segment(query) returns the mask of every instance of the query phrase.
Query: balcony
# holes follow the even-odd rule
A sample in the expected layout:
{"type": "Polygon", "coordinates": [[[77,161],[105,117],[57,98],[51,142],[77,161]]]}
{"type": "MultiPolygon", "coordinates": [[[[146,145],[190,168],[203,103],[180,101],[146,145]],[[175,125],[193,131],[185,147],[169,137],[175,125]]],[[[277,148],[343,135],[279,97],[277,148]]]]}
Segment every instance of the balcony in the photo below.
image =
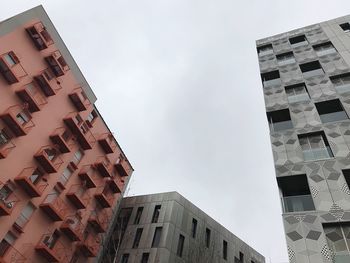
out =
{"type": "Polygon", "coordinates": [[[100,248],[101,244],[102,245],[99,237],[97,236],[95,236],[90,233],[85,239],[84,241],[78,243],[78,247],[85,257],[96,257],[100,248]]]}
{"type": "Polygon", "coordinates": [[[73,92],[68,95],[71,101],[74,105],[78,111],[85,111],[91,104],[85,93],[81,87],[74,89],[73,92]]]}
{"type": "Polygon", "coordinates": [[[62,76],[66,73],[65,72],[69,70],[69,67],[59,51],[58,50],[54,52],[49,56],[45,57],[45,59],[47,63],[55,75],[57,77],[62,76]]]}
{"type": "Polygon", "coordinates": [[[34,167],[24,168],[23,171],[13,180],[32,198],[41,196],[48,185],[47,179],[45,177],[42,172],[41,172],[36,168],[34,167]]]}
{"type": "Polygon", "coordinates": [[[123,157],[119,157],[117,161],[114,165],[119,175],[123,177],[128,176],[132,173],[133,169],[128,161],[128,160],[123,157]]]}
{"type": "Polygon", "coordinates": [[[99,173],[102,177],[112,177],[113,175],[113,166],[112,164],[107,157],[103,156],[99,156],[94,165],[99,173]]]}
{"type": "Polygon", "coordinates": [[[27,76],[26,72],[20,63],[20,62],[15,54],[11,50],[11,52],[1,55],[0,60],[0,72],[3,76],[7,82],[9,84],[13,84],[19,82],[21,77],[27,76]]]}
{"type": "Polygon", "coordinates": [[[71,133],[66,130],[65,127],[60,127],[56,129],[55,129],[53,133],[49,136],[51,141],[56,145],[61,153],[67,153],[71,151],[71,147],[69,144],[69,142],[71,138],[71,133]]]}
{"type": "Polygon", "coordinates": [[[107,231],[110,222],[111,216],[104,210],[99,211],[93,210],[90,215],[88,219],[88,223],[92,226],[97,233],[103,233],[107,231]]]}
{"type": "Polygon", "coordinates": [[[50,233],[51,234],[46,234],[42,236],[42,237],[38,243],[35,247],[35,250],[45,259],[49,262],[68,262],[71,258],[72,254],[70,249],[65,247],[58,239],[57,241],[57,237],[54,237],[54,234],[50,233]]]}
{"type": "Polygon", "coordinates": [[[61,165],[63,164],[63,160],[58,156],[59,152],[54,148],[50,146],[44,146],[39,149],[39,150],[34,156],[34,157],[37,161],[47,173],[56,173],[61,165]]]}
{"type": "Polygon", "coordinates": [[[59,198],[57,193],[51,193],[50,195],[49,193],[41,205],[40,203],[40,208],[54,221],[62,221],[66,216],[66,214],[68,210],[66,203],[60,198],[59,198]]]}
{"type": "Polygon", "coordinates": [[[83,126],[84,122],[80,120],[80,115],[74,112],[71,112],[63,119],[66,125],[69,127],[73,134],[75,134],[79,143],[84,150],[87,150],[92,149],[93,145],[95,144],[96,140],[93,134],[83,126]]]}
{"type": "Polygon", "coordinates": [[[46,99],[39,90],[37,86],[33,83],[29,83],[15,92],[17,96],[21,99],[23,103],[27,103],[28,105],[28,110],[31,112],[35,112],[40,111],[42,107],[46,104],[47,104],[47,100],[46,99]]]}
{"type": "Polygon", "coordinates": [[[72,203],[77,209],[85,209],[89,203],[91,198],[89,194],[85,188],[82,184],[74,184],[76,185],[72,185],[66,195],[66,196],[72,203]]]}
{"type": "Polygon", "coordinates": [[[35,45],[38,50],[42,50],[48,48],[48,46],[53,44],[54,42],[42,22],[39,22],[28,28],[26,28],[27,33],[28,33],[35,45]]]}
{"type": "Polygon", "coordinates": [[[34,79],[45,95],[45,96],[49,97],[50,96],[56,95],[59,90],[62,89],[59,82],[55,79],[55,77],[51,71],[49,70],[51,69],[45,69],[45,70],[41,72],[41,74],[34,77],[34,79]]]}
{"type": "Polygon", "coordinates": [[[27,108],[22,105],[16,105],[9,107],[5,112],[0,115],[0,118],[8,127],[14,134],[17,137],[26,135],[35,125],[33,121],[32,122],[32,117],[30,113],[27,108]]]}
{"type": "Polygon", "coordinates": [[[112,207],[113,203],[115,198],[113,194],[110,190],[108,186],[104,185],[106,186],[103,186],[97,187],[97,189],[94,195],[94,196],[96,200],[100,205],[100,206],[104,208],[108,208],[112,207]]]}
{"type": "Polygon", "coordinates": [[[0,216],[6,216],[11,214],[19,199],[10,189],[7,185],[0,182],[0,216]]]}
{"type": "Polygon", "coordinates": [[[62,223],[60,227],[60,230],[72,241],[82,241],[83,237],[84,226],[82,224],[78,218],[74,216],[68,216],[62,223]]]}
{"type": "Polygon", "coordinates": [[[16,146],[12,141],[13,140],[7,139],[4,140],[4,139],[0,137],[1,141],[0,139],[0,159],[3,159],[7,157],[8,155],[16,146]]]}
{"type": "Polygon", "coordinates": [[[102,134],[98,140],[99,143],[102,148],[106,154],[114,153],[117,147],[117,145],[113,136],[111,133],[104,133],[106,134],[102,134]]]}
{"type": "Polygon", "coordinates": [[[118,177],[120,176],[115,176],[112,178],[107,178],[107,181],[106,181],[109,186],[111,191],[114,193],[121,193],[124,187],[124,182],[122,182],[118,177]]]}
{"type": "Polygon", "coordinates": [[[324,147],[326,148],[318,148],[307,150],[303,150],[303,154],[304,158],[305,161],[320,160],[331,158],[334,156],[330,147],[328,146],[324,147]]]}
{"type": "Polygon", "coordinates": [[[11,245],[10,244],[6,251],[2,257],[0,257],[0,263],[27,263],[28,261],[28,259],[19,251],[14,247],[11,245]]]}
{"type": "Polygon", "coordinates": [[[91,165],[86,165],[82,167],[83,168],[79,171],[78,175],[82,181],[84,181],[85,186],[88,188],[94,188],[98,186],[101,181],[100,177],[99,179],[95,172],[92,168],[91,165]]]}
{"type": "Polygon", "coordinates": [[[310,211],[315,210],[315,208],[311,194],[307,195],[289,196],[287,196],[282,198],[283,202],[283,204],[284,212],[288,213],[289,212],[293,212],[310,211]]]}

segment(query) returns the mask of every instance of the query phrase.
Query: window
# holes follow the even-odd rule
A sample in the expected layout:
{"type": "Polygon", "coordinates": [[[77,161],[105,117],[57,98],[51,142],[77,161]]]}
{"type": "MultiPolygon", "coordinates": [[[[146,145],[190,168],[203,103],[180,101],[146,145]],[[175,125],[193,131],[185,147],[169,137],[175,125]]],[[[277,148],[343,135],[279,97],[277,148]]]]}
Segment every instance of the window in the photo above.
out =
{"type": "Polygon", "coordinates": [[[265,45],[257,47],[257,51],[259,56],[270,55],[268,54],[273,54],[273,48],[272,44],[269,44],[265,45]]]}
{"type": "Polygon", "coordinates": [[[329,249],[333,252],[332,255],[334,255],[334,262],[350,262],[350,237],[349,235],[350,231],[350,227],[349,222],[341,222],[337,223],[323,224],[323,227],[329,249]]]}
{"type": "Polygon", "coordinates": [[[339,25],[343,30],[346,34],[347,33],[350,32],[350,25],[347,21],[347,23],[344,23],[339,25]]]}
{"type": "Polygon", "coordinates": [[[152,218],[152,223],[156,223],[158,222],[161,206],[162,205],[156,205],[154,211],[152,218]]]}
{"type": "Polygon", "coordinates": [[[60,178],[59,177],[59,181],[62,185],[66,185],[71,176],[72,176],[73,172],[71,169],[72,168],[66,167],[63,171],[63,172],[60,178]]]}
{"type": "Polygon", "coordinates": [[[244,262],[244,254],[241,252],[239,252],[239,258],[241,262],[244,262]]]}
{"type": "Polygon", "coordinates": [[[21,229],[23,229],[26,224],[28,223],[30,218],[36,209],[36,208],[30,201],[24,208],[21,212],[18,218],[16,219],[15,224],[15,225],[21,229]]]}
{"type": "Polygon", "coordinates": [[[138,228],[136,232],[133,244],[133,248],[138,248],[141,237],[142,236],[143,228],[138,228]]]}
{"type": "Polygon", "coordinates": [[[0,257],[4,256],[5,254],[14,243],[15,242],[17,238],[13,233],[9,231],[1,241],[0,244],[0,257]]]}
{"type": "Polygon", "coordinates": [[[337,52],[335,48],[334,47],[331,42],[328,42],[320,44],[313,46],[313,47],[315,51],[318,56],[322,56],[335,53],[337,52]]]}
{"type": "Polygon", "coordinates": [[[56,231],[54,231],[54,233],[45,237],[43,241],[43,242],[48,248],[53,249],[59,238],[59,233],[56,231]]]}
{"type": "Polygon", "coordinates": [[[264,73],[261,74],[261,77],[263,84],[264,87],[268,87],[276,85],[280,85],[281,84],[280,75],[278,70],[275,70],[277,71],[273,71],[264,73]]]}
{"type": "Polygon", "coordinates": [[[335,87],[336,91],[340,94],[347,93],[345,92],[350,92],[350,73],[347,73],[343,74],[330,77],[331,82],[332,82],[335,87]]]}
{"type": "Polygon", "coordinates": [[[205,237],[205,243],[207,248],[211,247],[210,246],[211,231],[210,229],[206,228],[205,237]]]}
{"type": "Polygon", "coordinates": [[[143,207],[138,207],[135,218],[134,223],[135,224],[139,224],[142,214],[143,210],[143,207]]]}
{"type": "Polygon", "coordinates": [[[30,121],[31,117],[31,116],[24,111],[21,112],[16,115],[16,118],[19,124],[23,126],[24,125],[30,121]]]}
{"type": "Polygon", "coordinates": [[[15,52],[10,51],[12,52],[6,53],[8,54],[3,55],[4,60],[6,61],[7,65],[11,67],[19,63],[19,61],[17,57],[14,53],[15,52]]]}
{"type": "Polygon", "coordinates": [[[296,175],[292,176],[278,177],[277,180],[278,184],[282,197],[282,204],[284,212],[291,212],[310,211],[315,209],[312,197],[310,191],[306,175],[296,175]]]}
{"type": "Polygon", "coordinates": [[[142,256],[141,263],[148,263],[149,257],[149,253],[143,253],[142,256]]]}
{"type": "Polygon", "coordinates": [[[270,129],[272,132],[277,131],[279,131],[293,128],[293,123],[292,123],[289,111],[289,109],[282,109],[284,110],[280,110],[271,112],[267,112],[267,116],[270,127],[270,129]]]}
{"type": "Polygon", "coordinates": [[[223,240],[223,259],[226,260],[227,260],[227,241],[223,240]]]}
{"type": "Polygon", "coordinates": [[[299,102],[308,101],[310,100],[310,96],[309,95],[306,87],[304,83],[299,83],[301,84],[289,85],[291,86],[286,86],[285,89],[289,103],[295,103],[299,102]]]}
{"type": "Polygon", "coordinates": [[[92,110],[94,111],[90,111],[92,112],[88,115],[87,120],[91,123],[93,123],[98,116],[95,110],[92,110]]]}
{"type": "Polygon", "coordinates": [[[191,232],[192,238],[195,238],[196,237],[197,225],[197,220],[193,218],[192,221],[191,232]]]}
{"type": "Polygon", "coordinates": [[[121,263],[128,263],[129,258],[129,254],[123,254],[121,258],[121,263]]]}
{"type": "Polygon", "coordinates": [[[159,245],[162,231],[162,227],[156,227],[154,234],[154,236],[152,242],[152,247],[158,247],[159,245]]]}
{"type": "Polygon", "coordinates": [[[184,240],[185,240],[184,236],[180,234],[179,236],[177,248],[177,256],[182,257],[183,252],[184,240]]]}
{"type": "Polygon", "coordinates": [[[72,162],[77,165],[78,165],[81,160],[82,159],[84,155],[84,151],[80,149],[79,150],[75,152],[73,158],[72,162]]]}
{"type": "Polygon", "coordinates": [[[346,120],[348,119],[348,117],[342,106],[338,98],[334,100],[332,100],[316,103],[315,104],[315,105],[320,116],[322,123],[326,123],[331,122],[346,120]]]}
{"type": "Polygon", "coordinates": [[[323,75],[324,73],[324,72],[319,62],[320,61],[312,61],[314,62],[303,63],[305,64],[300,64],[300,68],[304,76],[304,77],[308,78],[323,75]]]}
{"type": "Polygon", "coordinates": [[[308,42],[305,36],[306,35],[301,35],[299,36],[293,37],[289,39],[289,41],[292,47],[296,47],[303,46],[308,44],[308,42]]]}
{"type": "Polygon", "coordinates": [[[318,132],[306,134],[298,135],[299,142],[302,150],[303,152],[304,160],[306,161],[317,160],[326,159],[330,158],[334,156],[332,152],[327,139],[323,131],[322,132],[318,132]]]}
{"type": "Polygon", "coordinates": [[[15,202],[12,197],[13,197],[13,188],[9,185],[11,184],[7,183],[0,189],[0,202],[4,204],[6,207],[10,209],[14,207],[14,202],[15,202]]]}
{"type": "Polygon", "coordinates": [[[4,145],[9,142],[9,141],[11,138],[11,137],[8,132],[7,132],[5,128],[4,128],[0,130],[0,148],[3,144],[4,145]]]}
{"type": "Polygon", "coordinates": [[[278,63],[280,66],[287,65],[293,63],[297,62],[296,61],[295,58],[293,54],[293,52],[289,52],[281,54],[280,54],[276,56],[278,63]]]}

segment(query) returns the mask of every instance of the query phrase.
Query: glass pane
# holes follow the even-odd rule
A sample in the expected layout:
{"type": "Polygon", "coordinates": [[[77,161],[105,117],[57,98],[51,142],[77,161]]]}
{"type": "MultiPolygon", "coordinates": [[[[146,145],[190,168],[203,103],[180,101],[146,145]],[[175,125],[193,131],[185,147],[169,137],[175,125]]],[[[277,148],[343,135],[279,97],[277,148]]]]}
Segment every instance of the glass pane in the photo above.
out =
{"type": "Polygon", "coordinates": [[[315,210],[314,204],[311,195],[302,195],[298,196],[291,196],[285,197],[283,198],[284,204],[285,212],[291,212],[304,211],[308,211],[315,210]]]}
{"type": "Polygon", "coordinates": [[[311,135],[313,136],[308,136],[309,141],[311,146],[311,149],[316,149],[323,148],[325,146],[323,140],[322,136],[320,135],[311,135]]]}
{"type": "Polygon", "coordinates": [[[299,137],[299,142],[301,146],[302,150],[309,150],[311,149],[309,143],[308,138],[306,137],[301,137],[300,139],[299,137]]]}
{"type": "Polygon", "coordinates": [[[303,73],[304,77],[310,77],[319,76],[324,74],[324,71],[321,69],[317,69],[315,70],[304,72],[303,73]]]}
{"type": "Polygon", "coordinates": [[[348,118],[347,114],[343,111],[338,111],[340,112],[336,112],[325,114],[320,115],[321,121],[324,123],[332,122],[336,121],[347,120],[348,118]]]}

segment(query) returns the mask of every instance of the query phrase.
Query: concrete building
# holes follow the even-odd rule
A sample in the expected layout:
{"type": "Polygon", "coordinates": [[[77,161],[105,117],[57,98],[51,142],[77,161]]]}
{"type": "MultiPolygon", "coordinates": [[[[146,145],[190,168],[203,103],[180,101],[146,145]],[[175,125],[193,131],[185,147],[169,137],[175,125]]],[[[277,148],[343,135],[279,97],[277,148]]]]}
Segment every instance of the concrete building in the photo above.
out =
{"type": "Polygon", "coordinates": [[[350,193],[349,189],[350,179],[350,76],[350,16],[346,16],[259,40],[256,42],[270,133],[277,181],[280,190],[283,212],[283,218],[290,262],[306,263],[335,262],[350,262],[350,193]]]}
{"type": "Polygon", "coordinates": [[[114,262],[115,251],[118,251],[117,262],[124,263],[176,263],[217,263],[221,262],[236,263],[261,263],[265,262],[264,257],[233,234],[182,196],[176,192],[163,193],[123,198],[121,203],[119,216],[116,225],[114,225],[109,242],[109,247],[107,247],[99,261],[105,263],[114,262]]]}
{"type": "Polygon", "coordinates": [[[31,262],[90,262],[98,253],[111,220],[133,169],[94,104],[97,99],[43,8],[39,6],[8,19],[0,23],[0,187],[0,262],[14,262],[18,263],[31,262]]]}

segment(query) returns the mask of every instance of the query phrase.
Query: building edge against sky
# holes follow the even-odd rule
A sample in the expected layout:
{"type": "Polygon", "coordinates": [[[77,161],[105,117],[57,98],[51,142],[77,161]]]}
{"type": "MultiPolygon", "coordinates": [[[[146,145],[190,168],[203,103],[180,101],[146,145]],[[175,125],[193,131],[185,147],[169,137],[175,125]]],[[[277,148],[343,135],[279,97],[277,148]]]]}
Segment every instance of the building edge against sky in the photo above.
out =
{"type": "Polygon", "coordinates": [[[306,263],[333,262],[350,262],[350,158],[350,29],[350,15],[262,39],[256,41],[267,116],[269,127],[277,181],[279,187],[283,212],[282,216],[286,237],[290,262],[306,263]]]}
{"type": "Polygon", "coordinates": [[[105,248],[104,252],[99,259],[99,262],[107,263],[114,262],[115,251],[118,250],[117,262],[125,263],[130,262],[140,262],[144,263],[148,262],[191,263],[195,262],[208,263],[218,262],[239,263],[261,263],[265,262],[265,258],[260,254],[205,213],[181,195],[176,192],[168,192],[155,194],[127,197],[123,198],[120,207],[119,216],[111,233],[110,246],[105,248]]]}
{"type": "Polygon", "coordinates": [[[42,6],[38,6],[8,19],[0,23],[0,176],[0,262],[91,262],[98,254],[110,224],[115,216],[120,200],[133,171],[131,165],[95,106],[96,97],[78,67],[42,6]]]}

